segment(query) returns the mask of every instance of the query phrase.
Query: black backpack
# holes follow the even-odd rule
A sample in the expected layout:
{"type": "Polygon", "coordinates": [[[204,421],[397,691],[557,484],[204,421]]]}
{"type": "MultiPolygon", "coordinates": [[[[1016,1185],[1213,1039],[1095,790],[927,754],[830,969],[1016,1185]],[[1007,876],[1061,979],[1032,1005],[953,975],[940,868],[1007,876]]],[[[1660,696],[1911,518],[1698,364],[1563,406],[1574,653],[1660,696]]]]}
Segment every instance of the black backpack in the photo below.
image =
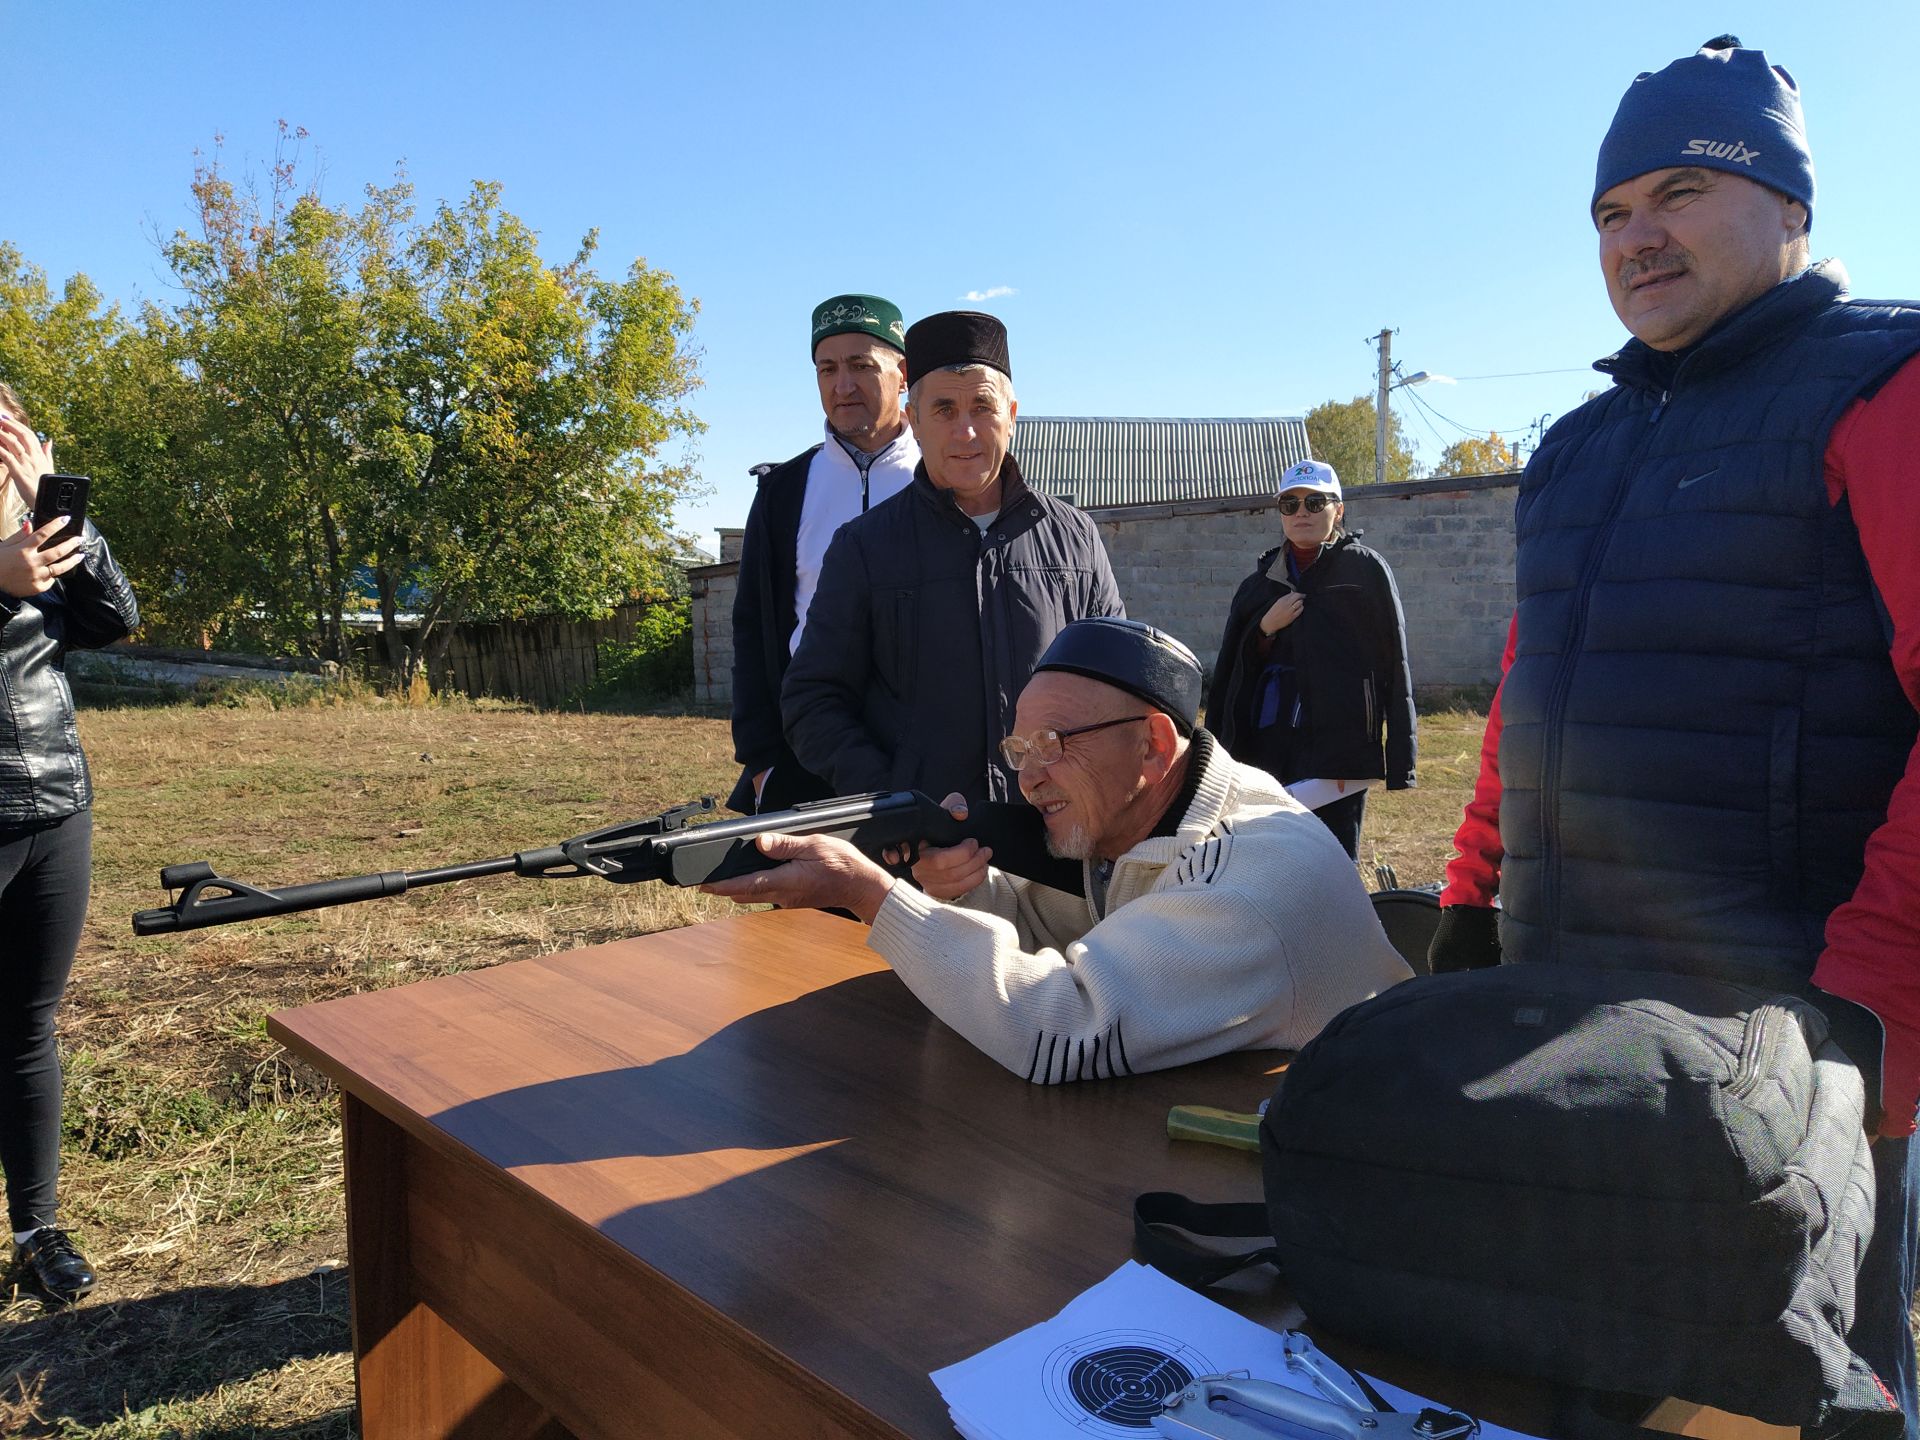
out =
{"type": "Polygon", "coordinates": [[[1856,1273],[1872,1231],[1874,1186],[1860,1073],[1831,1039],[1821,1013],[1795,996],[1689,976],[1538,964],[1415,978],[1341,1013],[1293,1061],[1260,1126],[1265,1205],[1202,1206],[1168,1194],[1141,1196],[1135,1222],[1143,1257],[1180,1279],[1206,1282],[1262,1260],[1276,1265],[1309,1320],[1332,1333],[1453,1365],[1522,1374],[1590,1392],[1678,1398],[1772,1422],[1834,1431],[1858,1421],[1860,1437],[1898,1436],[1902,1422],[1890,1394],[1848,1344],[1856,1273]],[[1226,1258],[1181,1239],[1174,1228],[1201,1234],[1272,1237],[1271,1248],[1226,1258]]]}

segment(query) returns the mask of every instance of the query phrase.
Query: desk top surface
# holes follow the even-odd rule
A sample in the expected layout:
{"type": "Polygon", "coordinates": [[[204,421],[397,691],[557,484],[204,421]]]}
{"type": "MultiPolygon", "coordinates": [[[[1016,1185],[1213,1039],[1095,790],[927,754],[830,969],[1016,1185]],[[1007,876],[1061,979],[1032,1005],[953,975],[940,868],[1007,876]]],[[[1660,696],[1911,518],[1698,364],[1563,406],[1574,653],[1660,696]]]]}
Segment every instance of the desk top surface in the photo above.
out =
{"type": "MultiPolygon", "coordinates": [[[[1274,1089],[1278,1054],[1247,1051],[1178,1070],[1047,1088],[1008,1073],[934,1018],[868,948],[855,923],[808,910],[750,913],[635,939],[328,1001],[270,1017],[270,1031],[356,1096],[430,1145],[463,1147],[510,1175],[909,1434],[951,1434],[929,1374],[1045,1318],[1132,1255],[1131,1202],[1137,1192],[1172,1188],[1208,1200],[1259,1199],[1258,1162],[1252,1154],[1166,1138],[1166,1111],[1179,1102],[1250,1111],[1274,1089]]],[[[1266,1271],[1215,1297],[1269,1324],[1300,1323],[1266,1271]]],[[[1433,1377],[1389,1366],[1386,1373],[1416,1388],[1433,1377]]]]}

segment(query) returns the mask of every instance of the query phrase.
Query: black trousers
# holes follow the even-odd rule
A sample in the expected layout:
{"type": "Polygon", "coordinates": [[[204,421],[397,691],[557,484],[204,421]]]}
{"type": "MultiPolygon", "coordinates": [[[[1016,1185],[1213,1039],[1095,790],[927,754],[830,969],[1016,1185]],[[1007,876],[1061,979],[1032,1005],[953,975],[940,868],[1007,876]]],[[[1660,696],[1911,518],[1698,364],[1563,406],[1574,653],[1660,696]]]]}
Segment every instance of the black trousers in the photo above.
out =
{"type": "Polygon", "coordinates": [[[78,947],[88,899],[92,826],[91,812],[83,812],[34,827],[0,827],[0,1170],[4,1170],[12,1232],[18,1233],[55,1222],[63,1084],[54,1039],[54,1019],[78,947]]]}
{"type": "Polygon", "coordinates": [[[1362,788],[1353,793],[1317,809],[1313,812],[1341,843],[1351,858],[1358,860],[1358,848],[1363,827],[1367,790],[1362,788]]]}

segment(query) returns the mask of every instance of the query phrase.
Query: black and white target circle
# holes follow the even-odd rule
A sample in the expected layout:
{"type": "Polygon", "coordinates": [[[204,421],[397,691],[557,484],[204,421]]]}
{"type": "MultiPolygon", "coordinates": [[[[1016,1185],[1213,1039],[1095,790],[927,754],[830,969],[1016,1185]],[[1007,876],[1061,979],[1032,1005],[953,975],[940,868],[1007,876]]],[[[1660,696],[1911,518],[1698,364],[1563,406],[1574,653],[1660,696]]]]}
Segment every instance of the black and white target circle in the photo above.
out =
{"type": "Polygon", "coordinates": [[[1214,1373],[1206,1358],[1178,1340],[1155,1332],[1110,1329],[1059,1346],[1046,1358],[1042,1388],[1059,1415],[1089,1436],[1110,1440],[1132,1440],[1149,1430],[1166,1403],[1197,1376],[1214,1373]]]}

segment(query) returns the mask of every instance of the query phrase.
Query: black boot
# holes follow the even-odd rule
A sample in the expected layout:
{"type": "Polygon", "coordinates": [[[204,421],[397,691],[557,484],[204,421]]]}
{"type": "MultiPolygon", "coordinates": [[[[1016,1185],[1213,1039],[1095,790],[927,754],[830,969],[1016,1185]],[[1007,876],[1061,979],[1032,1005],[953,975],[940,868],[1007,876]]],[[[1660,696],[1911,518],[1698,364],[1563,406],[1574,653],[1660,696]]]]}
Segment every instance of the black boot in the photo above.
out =
{"type": "Polygon", "coordinates": [[[42,1226],[25,1241],[15,1243],[13,1271],[15,1281],[37,1291],[45,1298],[56,1304],[70,1304],[84,1297],[94,1288],[97,1278],[93,1268],[80,1252],[68,1232],[52,1226],[42,1226]]]}

